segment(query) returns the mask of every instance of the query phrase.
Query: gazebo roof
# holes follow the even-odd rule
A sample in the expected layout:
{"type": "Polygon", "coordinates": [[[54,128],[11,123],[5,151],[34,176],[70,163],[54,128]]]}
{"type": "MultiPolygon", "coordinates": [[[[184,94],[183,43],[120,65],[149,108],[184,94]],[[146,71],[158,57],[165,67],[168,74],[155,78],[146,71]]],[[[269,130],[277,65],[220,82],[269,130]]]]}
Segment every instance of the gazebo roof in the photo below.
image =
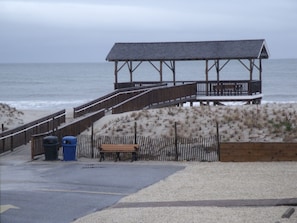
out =
{"type": "Polygon", "coordinates": [[[116,42],[105,59],[109,61],[156,61],[175,60],[179,61],[184,60],[205,60],[228,59],[252,59],[267,58],[270,56],[264,39],[257,39],[255,40],[240,40],[218,41],[185,42],[161,42],[117,43],[116,42]]]}

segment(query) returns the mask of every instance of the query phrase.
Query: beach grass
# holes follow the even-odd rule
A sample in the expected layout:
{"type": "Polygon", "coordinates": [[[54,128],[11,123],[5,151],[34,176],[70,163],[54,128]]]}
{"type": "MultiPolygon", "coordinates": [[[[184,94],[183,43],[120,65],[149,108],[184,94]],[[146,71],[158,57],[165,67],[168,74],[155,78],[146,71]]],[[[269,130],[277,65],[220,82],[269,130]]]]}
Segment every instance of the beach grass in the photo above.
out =
{"type": "MultiPolygon", "coordinates": [[[[184,138],[190,138],[207,137],[216,135],[216,126],[218,123],[220,137],[223,142],[297,142],[297,103],[268,103],[262,105],[218,106],[172,107],[135,111],[112,115],[107,115],[98,121],[94,123],[94,130],[95,134],[109,136],[113,136],[134,135],[136,122],[137,135],[142,136],[155,138],[166,137],[174,137],[175,133],[174,127],[176,122],[177,128],[178,136],[184,138]]],[[[45,115],[49,111],[25,110],[18,110],[4,103],[0,103],[0,123],[5,130],[13,128],[34,120],[45,115]]],[[[91,130],[87,130],[82,134],[91,134],[91,130]]]]}
{"type": "Polygon", "coordinates": [[[270,103],[272,104],[254,105],[228,106],[206,106],[184,107],[170,107],[157,109],[145,110],[129,112],[118,115],[110,115],[95,123],[95,133],[97,134],[118,136],[134,134],[134,126],[136,121],[138,135],[153,137],[174,137],[174,126],[177,122],[178,136],[185,138],[208,137],[216,134],[216,123],[218,123],[219,131],[222,141],[227,142],[255,141],[272,142],[293,142],[297,141],[297,104],[283,103],[270,103]]]}

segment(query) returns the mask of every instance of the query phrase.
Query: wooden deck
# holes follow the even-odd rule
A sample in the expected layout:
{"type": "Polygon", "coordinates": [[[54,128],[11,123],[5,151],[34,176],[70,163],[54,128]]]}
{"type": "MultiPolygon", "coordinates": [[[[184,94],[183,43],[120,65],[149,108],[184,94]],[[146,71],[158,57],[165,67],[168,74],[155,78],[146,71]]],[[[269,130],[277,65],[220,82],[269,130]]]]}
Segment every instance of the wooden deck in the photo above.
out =
{"type": "Polygon", "coordinates": [[[263,94],[255,94],[257,95],[237,96],[197,96],[196,101],[202,103],[202,104],[205,103],[213,102],[214,104],[218,104],[222,102],[245,102],[249,104],[260,104],[263,96],[263,94]]]}
{"type": "MultiPolygon", "coordinates": [[[[240,101],[248,103],[259,104],[263,96],[261,86],[261,81],[255,80],[229,80],[225,81],[178,81],[174,83],[178,86],[188,84],[196,84],[196,97],[193,98],[193,94],[189,99],[185,98],[176,102],[170,101],[169,105],[187,102],[197,102],[210,104],[208,103],[213,102],[214,104],[218,104],[221,102],[229,102],[240,101]]],[[[156,84],[160,84],[160,82],[131,82],[127,83],[118,83],[117,87],[136,87],[152,85],[156,84]]],[[[170,82],[161,82],[167,84],[168,87],[175,84],[169,81],[170,82]]]]}

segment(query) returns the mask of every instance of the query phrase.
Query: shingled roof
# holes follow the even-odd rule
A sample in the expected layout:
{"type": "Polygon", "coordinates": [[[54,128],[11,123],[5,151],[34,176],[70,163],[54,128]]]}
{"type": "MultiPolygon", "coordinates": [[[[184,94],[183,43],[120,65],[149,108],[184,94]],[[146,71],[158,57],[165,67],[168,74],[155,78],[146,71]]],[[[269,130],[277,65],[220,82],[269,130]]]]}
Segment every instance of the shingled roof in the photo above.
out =
{"type": "Polygon", "coordinates": [[[172,60],[190,60],[235,59],[251,59],[268,58],[269,56],[268,50],[264,39],[259,39],[255,40],[242,40],[220,41],[185,42],[161,42],[117,43],[116,42],[105,59],[109,61],[149,61],[172,60]]]}

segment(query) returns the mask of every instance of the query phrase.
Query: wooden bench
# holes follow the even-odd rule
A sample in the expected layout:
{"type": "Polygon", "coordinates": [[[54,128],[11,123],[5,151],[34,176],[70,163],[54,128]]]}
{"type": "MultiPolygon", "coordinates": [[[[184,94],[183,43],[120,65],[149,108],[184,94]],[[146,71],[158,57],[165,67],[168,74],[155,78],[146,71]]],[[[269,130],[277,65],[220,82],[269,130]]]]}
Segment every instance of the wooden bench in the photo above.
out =
{"type": "Polygon", "coordinates": [[[234,84],[226,84],[222,85],[214,85],[213,87],[214,91],[222,91],[235,90],[236,85],[234,84]]]}
{"type": "Polygon", "coordinates": [[[104,154],[107,153],[116,153],[116,159],[115,161],[119,160],[120,162],[120,153],[132,153],[132,158],[131,162],[136,161],[137,159],[137,153],[139,149],[139,145],[137,144],[101,144],[100,148],[99,146],[100,156],[100,162],[103,160],[105,160],[105,158],[104,154]]]}
{"type": "Polygon", "coordinates": [[[215,85],[213,86],[213,90],[214,92],[227,93],[225,92],[230,93],[232,92],[237,93],[242,93],[243,87],[243,85],[241,84],[225,84],[221,85],[215,85]]]}

